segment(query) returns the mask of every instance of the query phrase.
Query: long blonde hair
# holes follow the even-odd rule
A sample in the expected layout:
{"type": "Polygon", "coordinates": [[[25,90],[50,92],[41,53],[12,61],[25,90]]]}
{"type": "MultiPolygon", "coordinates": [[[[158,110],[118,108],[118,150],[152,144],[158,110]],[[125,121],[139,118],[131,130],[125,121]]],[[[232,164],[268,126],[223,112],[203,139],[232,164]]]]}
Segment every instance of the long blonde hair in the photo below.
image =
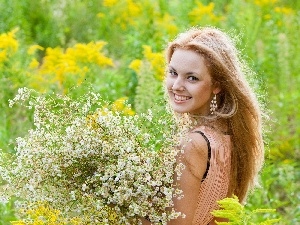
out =
{"type": "Polygon", "coordinates": [[[264,146],[262,136],[262,118],[259,103],[255,94],[244,76],[250,72],[241,61],[239,54],[232,39],[225,33],[216,28],[206,27],[204,28],[193,28],[181,34],[172,42],[170,42],[166,50],[166,54],[167,62],[169,63],[174,52],[178,48],[196,51],[204,57],[211,76],[213,81],[218,83],[221,87],[221,91],[218,95],[218,107],[214,115],[215,120],[219,118],[224,119],[227,121],[229,131],[231,135],[233,146],[231,157],[231,169],[229,189],[229,194],[234,194],[239,197],[240,201],[244,201],[249,190],[254,186],[257,175],[262,166],[264,155],[264,146]]]}

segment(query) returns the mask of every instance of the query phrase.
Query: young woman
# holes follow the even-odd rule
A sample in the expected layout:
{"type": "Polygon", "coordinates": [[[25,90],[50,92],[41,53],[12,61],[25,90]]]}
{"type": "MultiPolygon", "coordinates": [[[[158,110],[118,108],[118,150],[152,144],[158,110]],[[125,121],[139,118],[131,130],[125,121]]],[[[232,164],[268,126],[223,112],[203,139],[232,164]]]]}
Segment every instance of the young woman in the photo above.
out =
{"type": "MultiPolygon", "coordinates": [[[[185,217],[170,221],[167,225],[200,225],[215,224],[215,220],[222,221],[212,217],[211,212],[217,208],[217,201],[229,196],[236,195],[241,202],[245,201],[248,192],[255,183],[255,179],[262,165],[264,153],[261,126],[261,114],[258,102],[245,77],[250,70],[245,69],[233,42],[224,32],[214,28],[193,28],[178,36],[166,49],[168,66],[166,78],[166,87],[168,92],[170,107],[179,115],[187,115],[194,125],[188,132],[188,139],[181,144],[184,150],[178,158],[178,163],[182,163],[184,167],[182,174],[176,184],[183,192],[184,196],[181,200],[174,198],[174,210],[184,213],[185,217]]],[[[145,219],[142,224],[151,224],[145,219]]]]}

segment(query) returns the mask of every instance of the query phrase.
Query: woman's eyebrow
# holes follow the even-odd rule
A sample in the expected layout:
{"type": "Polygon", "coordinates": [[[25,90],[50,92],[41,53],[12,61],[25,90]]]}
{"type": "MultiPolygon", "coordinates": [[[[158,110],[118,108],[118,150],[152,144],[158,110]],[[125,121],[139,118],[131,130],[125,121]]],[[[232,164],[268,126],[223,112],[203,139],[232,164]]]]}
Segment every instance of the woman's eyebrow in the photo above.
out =
{"type": "Polygon", "coordinates": [[[170,70],[172,70],[176,71],[176,69],[171,66],[168,66],[170,70]]]}
{"type": "MultiPolygon", "coordinates": [[[[199,73],[191,71],[187,72],[184,74],[188,76],[189,75],[201,75],[199,73]]],[[[168,68],[169,70],[177,72],[175,71],[177,70],[173,67],[169,65],[168,68]]]]}
{"type": "Polygon", "coordinates": [[[187,72],[186,75],[193,75],[200,76],[202,75],[196,72],[187,72]]]}

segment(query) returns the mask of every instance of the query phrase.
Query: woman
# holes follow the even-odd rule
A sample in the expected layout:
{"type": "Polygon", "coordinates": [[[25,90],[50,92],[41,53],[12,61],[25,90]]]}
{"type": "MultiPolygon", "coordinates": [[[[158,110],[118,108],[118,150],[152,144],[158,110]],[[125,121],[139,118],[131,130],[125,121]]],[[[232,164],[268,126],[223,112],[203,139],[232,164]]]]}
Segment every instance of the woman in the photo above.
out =
{"type": "MultiPolygon", "coordinates": [[[[258,102],[253,92],[245,79],[245,73],[251,72],[243,67],[233,41],[223,32],[214,28],[193,28],[181,34],[166,48],[168,68],[166,79],[166,84],[171,108],[179,115],[187,115],[194,125],[188,132],[188,140],[182,142],[183,152],[178,158],[178,163],[185,165],[180,178],[176,184],[183,192],[184,197],[180,199],[174,198],[174,210],[184,213],[185,217],[170,221],[167,225],[189,225],[193,224],[198,225],[215,224],[215,220],[222,221],[212,217],[211,212],[217,208],[217,201],[235,194],[241,202],[245,201],[249,190],[254,186],[256,177],[262,165],[264,152],[261,128],[261,114],[258,102]]],[[[144,219],[143,224],[151,224],[144,219]]]]}

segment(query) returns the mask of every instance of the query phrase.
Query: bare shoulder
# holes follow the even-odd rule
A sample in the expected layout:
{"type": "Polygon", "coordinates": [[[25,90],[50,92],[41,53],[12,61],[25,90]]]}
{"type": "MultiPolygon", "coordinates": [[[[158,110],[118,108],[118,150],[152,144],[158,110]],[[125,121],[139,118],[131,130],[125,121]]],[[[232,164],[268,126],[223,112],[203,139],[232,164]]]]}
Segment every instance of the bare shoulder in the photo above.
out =
{"type": "Polygon", "coordinates": [[[183,141],[183,158],[185,163],[192,174],[196,177],[201,180],[206,170],[208,158],[208,147],[207,140],[199,133],[194,131],[189,133],[187,138],[183,141]]]}

